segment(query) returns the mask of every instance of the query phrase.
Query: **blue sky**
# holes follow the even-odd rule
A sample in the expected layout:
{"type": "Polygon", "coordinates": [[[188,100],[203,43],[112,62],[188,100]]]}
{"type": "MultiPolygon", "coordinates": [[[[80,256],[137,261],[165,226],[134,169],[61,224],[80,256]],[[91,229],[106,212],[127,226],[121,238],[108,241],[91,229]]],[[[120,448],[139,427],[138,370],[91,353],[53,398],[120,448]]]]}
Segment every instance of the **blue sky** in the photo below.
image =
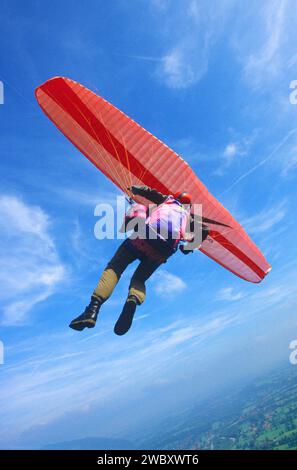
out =
{"type": "Polygon", "coordinates": [[[290,83],[297,78],[297,55],[293,0],[239,2],[235,1],[155,0],[68,2],[24,2],[3,0],[2,5],[0,79],[4,84],[4,104],[0,106],[1,132],[0,257],[1,328],[0,339],[4,343],[5,361],[0,367],[1,426],[0,446],[37,446],[91,435],[136,437],[140,425],[194,403],[214,392],[260,374],[289,357],[289,341],[297,338],[296,301],[296,239],[297,107],[290,103],[290,83]],[[104,307],[96,329],[78,334],[68,328],[68,324],[84,307],[104,266],[118,245],[118,241],[99,241],[94,238],[94,207],[99,202],[114,200],[118,192],[47,120],[35,102],[34,89],[45,80],[59,74],[82,83],[107,99],[184,156],[204,183],[244,226],[274,267],[262,284],[254,285],[244,282],[199,253],[185,257],[177,255],[149,281],[147,301],[139,308],[133,329],[123,338],[116,337],[112,330],[125,298],[131,269],[124,275],[113,297],[104,307]]]}

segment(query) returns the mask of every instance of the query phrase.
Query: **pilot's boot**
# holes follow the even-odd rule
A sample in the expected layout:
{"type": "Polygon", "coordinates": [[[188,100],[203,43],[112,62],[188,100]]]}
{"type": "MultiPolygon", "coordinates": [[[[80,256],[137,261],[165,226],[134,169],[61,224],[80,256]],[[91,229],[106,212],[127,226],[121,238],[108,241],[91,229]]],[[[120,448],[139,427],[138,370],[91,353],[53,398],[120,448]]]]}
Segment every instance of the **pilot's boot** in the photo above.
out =
{"type": "Polygon", "coordinates": [[[115,325],[114,330],[115,334],[120,335],[124,335],[130,328],[131,327],[138,302],[136,297],[134,296],[129,296],[125,304],[121,314],[115,325]]]}
{"type": "Polygon", "coordinates": [[[83,313],[72,321],[69,326],[71,328],[78,331],[82,331],[85,328],[91,328],[95,327],[96,322],[100,307],[102,305],[102,301],[101,299],[94,296],[92,296],[91,299],[90,303],[85,309],[83,313]]]}

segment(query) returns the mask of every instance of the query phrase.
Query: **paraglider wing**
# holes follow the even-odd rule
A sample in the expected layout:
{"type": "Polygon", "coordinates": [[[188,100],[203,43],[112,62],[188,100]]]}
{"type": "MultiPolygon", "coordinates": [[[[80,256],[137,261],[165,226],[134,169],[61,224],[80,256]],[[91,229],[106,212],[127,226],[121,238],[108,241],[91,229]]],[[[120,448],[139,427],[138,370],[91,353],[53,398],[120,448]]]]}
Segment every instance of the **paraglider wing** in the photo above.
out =
{"type": "MultiPolygon", "coordinates": [[[[82,153],[115,184],[130,196],[127,188],[133,185],[146,185],[156,189],[164,194],[173,194],[185,188],[192,196],[192,203],[202,204],[203,212],[203,221],[208,220],[210,235],[202,244],[200,250],[236,275],[250,282],[260,282],[270,270],[270,266],[260,251],[240,225],[222,205],[214,198],[185,161],[166,145],[135,122],[107,101],[73,80],[61,77],[56,77],[47,81],[36,89],[36,98],[45,113],[60,130],[82,153]]],[[[132,196],[137,202],[144,203],[143,198],[132,196]]]]}

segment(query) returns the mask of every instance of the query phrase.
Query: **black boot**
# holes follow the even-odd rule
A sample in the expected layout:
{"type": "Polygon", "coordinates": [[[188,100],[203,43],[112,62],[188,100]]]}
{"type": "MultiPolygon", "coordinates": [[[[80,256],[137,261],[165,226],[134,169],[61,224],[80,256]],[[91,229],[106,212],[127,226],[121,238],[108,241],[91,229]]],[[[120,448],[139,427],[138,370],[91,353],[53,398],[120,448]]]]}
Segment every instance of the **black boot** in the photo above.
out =
{"type": "Polygon", "coordinates": [[[118,320],[115,325],[114,330],[115,334],[120,335],[124,335],[130,328],[131,327],[136,308],[138,302],[136,298],[137,297],[132,296],[127,299],[121,314],[118,320]]]}
{"type": "Polygon", "coordinates": [[[85,327],[89,328],[93,328],[95,326],[100,307],[102,304],[102,300],[92,295],[90,304],[86,307],[84,312],[79,316],[73,320],[72,321],[69,326],[71,328],[78,331],[82,331],[85,327]]]}

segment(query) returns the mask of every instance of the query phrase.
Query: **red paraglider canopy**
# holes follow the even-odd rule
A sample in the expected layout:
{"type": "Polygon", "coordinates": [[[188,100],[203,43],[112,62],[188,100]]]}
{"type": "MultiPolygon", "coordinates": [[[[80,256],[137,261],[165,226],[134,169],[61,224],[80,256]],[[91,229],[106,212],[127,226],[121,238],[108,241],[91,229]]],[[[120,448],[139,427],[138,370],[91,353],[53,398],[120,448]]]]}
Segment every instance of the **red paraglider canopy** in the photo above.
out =
{"type": "MultiPolygon", "coordinates": [[[[127,188],[132,185],[147,185],[165,194],[173,194],[181,190],[191,193],[192,203],[202,204],[204,219],[208,219],[211,234],[203,243],[200,250],[233,273],[250,282],[260,282],[271,268],[260,251],[241,226],[221,204],[214,198],[185,161],[167,146],[110,103],[75,81],[60,76],[49,80],[36,89],[36,98],[45,113],[68,139],[99,169],[122,190],[128,194],[127,188]],[[217,225],[214,221],[219,221],[222,225],[217,225]]],[[[143,202],[142,198],[132,197],[139,202],[143,202]]]]}

